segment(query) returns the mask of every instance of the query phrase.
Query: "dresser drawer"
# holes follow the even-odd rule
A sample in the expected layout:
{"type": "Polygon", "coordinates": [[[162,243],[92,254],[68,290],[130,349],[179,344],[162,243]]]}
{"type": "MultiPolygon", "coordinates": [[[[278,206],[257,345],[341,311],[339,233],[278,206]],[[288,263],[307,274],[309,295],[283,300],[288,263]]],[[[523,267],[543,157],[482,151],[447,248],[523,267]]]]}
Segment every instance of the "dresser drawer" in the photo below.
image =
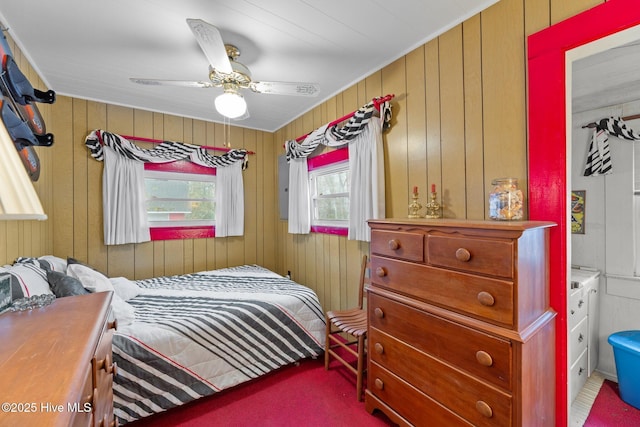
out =
{"type": "Polygon", "coordinates": [[[373,382],[368,386],[368,390],[382,400],[412,424],[416,426],[471,426],[474,425],[455,414],[412,386],[372,361],[369,365],[369,377],[373,382]]]}
{"type": "Polygon", "coordinates": [[[386,256],[398,258],[416,262],[424,262],[424,234],[407,232],[393,231],[372,230],[371,249],[371,253],[386,256]]]}
{"type": "Polygon", "coordinates": [[[572,329],[581,321],[586,317],[588,309],[588,290],[585,288],[580,288],[575,290],[570,294],[569,301],[569,305],[568,309],[569,317],[568,321],[570,330],[572,329]]]}
{"type": "Polygon", "coordinates": [[[404,342],[421,351],[455,366],[473,375],[490,382],[508,391],[512,390],[512,347],[510,341],[480,332],[416,309],[370,292],[368,296],[369,323],[371,328],[375,328],[404,342]]]}
{"type": "Polygon", "coordinates": [[[572,403],[577,397],[580,391],[585,384],[588,378],[589,374],[587,369],[588,367],[588,352],[584,351],[573,364],[570,369],[569,377],[570,387],[570,402],[572,403]]]}
{"type": "Polygon", "coordinates": [[[92,368],[90,364],[86,364],[86,378],[81,393],[77,402],[68,402],[72,405],[75,405],[72,411],[74,414],[73,420],[71,424],[74,427],[87,427],[93,425],[92,420],[92,409],[93,393],[92,372],[92,368]]]}
{"type": "Polygon", "coordinates": [[[372,280],[377,286],[450,309],[476,318],[509,327],[514,325],[514,287],[512,282],[508,281],[479,276],[376,256],[372,256],[371,261],[372,280]]]}
{"type": "Polygon", "coordinates": [[[585,317],[580,323],[571,330],[569,336],[570,358],[570,363],[574,363],[587,347],[588,343],[588,318],[585,317]]]}
{"type": "Polygon", "coordinates": [[[515,273],[514,268],[514,244],[512,240],[497,240],[430,234],[427,237],[427,260],[429,264],[469,272],[507,278],[513,278],[515,273]]]}
{"type": "Polygon", "coordinates": [[[500,391],[484,382],[453,368],[437,359],[414,348],[372,327],[368,335],[369,349],[368,354],[372,361],[389,370],[438,402],[452,411],[460,415],[477,426],[492,425],[509,426],[511,423],[512,399],[510,394],[500,391]]]}
{"type": "Polygon", "coordinates": [[[114,420],[113,413],[113,377],[117,369],[113,361],[112,352],[112,348],[113,324],[104,321],[102,333],[96,349],[95,355],[92,361],[92,379],[94,390],[93,403],[94,425],[99,426],[103,425],[107,426],[114,420]]]}

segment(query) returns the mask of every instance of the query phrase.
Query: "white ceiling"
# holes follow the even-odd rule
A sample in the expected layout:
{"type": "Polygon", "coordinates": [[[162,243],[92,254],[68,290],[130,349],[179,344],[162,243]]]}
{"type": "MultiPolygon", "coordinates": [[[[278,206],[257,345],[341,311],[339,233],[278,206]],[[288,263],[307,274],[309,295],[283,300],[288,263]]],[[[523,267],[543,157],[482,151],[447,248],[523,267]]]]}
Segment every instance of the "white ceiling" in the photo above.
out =
{"type": "Polygon", "coordinates": [[[208,80],[208,63],[186,22],[186,18],[199,18],[219,28],[225,43],[235,44],[241,51],[239,61],[248,66],[256,81],[287,81],[320,83],[320,94],[315,98],[260,94],[244,91],[251,117],[233,124],[258,130],[275,131],[334,95],[493,4],[499,0],[380,0],[358,1],[324,0],[183,0],[0,0],[0,20],[48,87],[61,95],[222,123],[223,118],[214,111],[213,100],[223,89],[212,89],[140,85],[130,82],[130,77],[183,80],[208,80]]]}
{"type": "Polygon", "coordinates": [[[617,46],[586,57],[573,62],[572,74],[572,112],[576,113],[593,110],[600,108],[618,105],[640,99],[640,79],[638,71],[640,64],[640,40],[634,40],[623,45],[617,46]]]}

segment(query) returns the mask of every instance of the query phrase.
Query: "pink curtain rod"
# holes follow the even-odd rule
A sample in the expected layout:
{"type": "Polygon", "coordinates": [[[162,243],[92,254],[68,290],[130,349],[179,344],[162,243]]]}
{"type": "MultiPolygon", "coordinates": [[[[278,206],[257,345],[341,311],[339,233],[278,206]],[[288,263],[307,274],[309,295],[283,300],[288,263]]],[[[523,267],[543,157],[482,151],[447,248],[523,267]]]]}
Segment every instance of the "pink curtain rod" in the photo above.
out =
{"type": "MultiPolygon", "coordinates": [[[[132,136],[124,135],[120,135],[125,139],[158,144],[164,142],[165,140],[152,139],[148,138],[132,136]]],[[[224,147],[202,146],[202,148],[215,151],[222,151],[227,152],[231,150],[230,148],[224,147]]],[[[255,154],[255,152],[251,151],[247,151],[247,154],[255,154]]]]}
{"type": "MultiPolygon", "coordinates": [[[[396,96],[393,94],[389,94],[379,98],[375,98],[371,101],[374,103],[374,107],[379,110],[380,109],[380,105],[394,98],[396,96]]],[[[330,127],[349,119],[354,116],[357,110],[348,114],[329,123],[327,127],[330,127]]],[[[300,142],[306,138],[311,132],[296,138],[296,142],[300,142]]]]}

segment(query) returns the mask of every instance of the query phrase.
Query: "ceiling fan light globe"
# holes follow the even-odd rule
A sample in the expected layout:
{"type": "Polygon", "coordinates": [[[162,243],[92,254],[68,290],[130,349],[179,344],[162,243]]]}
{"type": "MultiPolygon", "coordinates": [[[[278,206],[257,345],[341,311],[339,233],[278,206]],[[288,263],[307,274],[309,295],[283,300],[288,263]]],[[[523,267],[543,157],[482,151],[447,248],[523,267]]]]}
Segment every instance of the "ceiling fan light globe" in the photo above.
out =
{"type": "Polygon", "coordinates": [[[222,115],[231,119],[240,117],[246,113],[247,109],[247,105],[242,95],[234,92],[226,92],[215,98],[215,106],[217,111],[222,115]]]}

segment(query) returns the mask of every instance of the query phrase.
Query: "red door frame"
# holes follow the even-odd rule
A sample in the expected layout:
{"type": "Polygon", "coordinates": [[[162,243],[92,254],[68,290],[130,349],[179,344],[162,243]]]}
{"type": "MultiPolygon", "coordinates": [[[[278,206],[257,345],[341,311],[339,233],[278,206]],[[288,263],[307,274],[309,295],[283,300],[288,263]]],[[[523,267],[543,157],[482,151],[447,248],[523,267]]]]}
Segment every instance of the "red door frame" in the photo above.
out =
{"type": "Polygon", "coordinates": [[[550,304],[557,311],[556,324],[556,426],[566,426],[568,418],[568,400],[567,297],[567,278],[568,262],[567,258],[568,218],[566,127],[565,53],[572,49],[640,24],[640,7],[637,0],[611,0],[528,37],[528,71],[529,85],[528,112],[529,142],[528,146],[529,168],[529,218],[533,220],[548,220],[556,222],[558,226],[551,229],[550,238],[550,304]]]}

